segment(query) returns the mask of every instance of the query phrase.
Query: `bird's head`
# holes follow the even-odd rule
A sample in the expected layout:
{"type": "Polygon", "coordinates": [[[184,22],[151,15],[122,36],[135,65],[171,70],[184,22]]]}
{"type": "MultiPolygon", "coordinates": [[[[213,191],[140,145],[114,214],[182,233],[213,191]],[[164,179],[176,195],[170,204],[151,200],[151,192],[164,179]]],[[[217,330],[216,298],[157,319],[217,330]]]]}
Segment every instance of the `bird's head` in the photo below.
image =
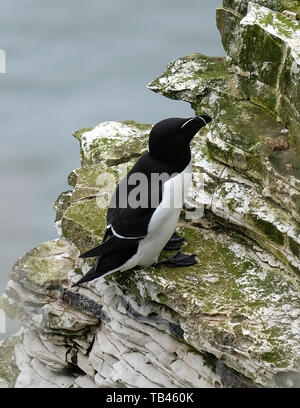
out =
{"type": "Polygon", "coordinates": [[[171,118],[163,120],[154,125],[150,133],[149,142],[149,152],[152,157],[158,160],[166,161],[180,158],[182,156],[190,152],[190,142],[199,130],[213,120],[207,114],[194,117],[188,118],[171,118]]]}

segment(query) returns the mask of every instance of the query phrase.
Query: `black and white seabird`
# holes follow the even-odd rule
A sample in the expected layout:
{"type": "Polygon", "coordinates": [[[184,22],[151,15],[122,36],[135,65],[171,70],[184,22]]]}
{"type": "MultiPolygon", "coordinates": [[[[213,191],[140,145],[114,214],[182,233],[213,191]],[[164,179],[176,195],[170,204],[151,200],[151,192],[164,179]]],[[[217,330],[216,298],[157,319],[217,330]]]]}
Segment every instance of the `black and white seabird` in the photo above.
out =
{"type": "MultiPolygon", "coordinates": [[[[160,121],[152,128],[149,138],[149,152],[143,155],[121,181],[115,191],[108,209],[107,218],[107,228],[101,245],[82,254],[80,258],[98,257],[95,264],[74,286],[96,279],[117,271],[125,271],[137,266],[149,266],[157,263],[159,255],[163,249],[179,249],[182,239],[174,232],[178,221],[183,204],[185,195],[192,180],[192,172],[190,142],[199,130],[212,120],[208,115],[202,115],[185,119],[179,118],[171,118],[160,121]],[[138,183],[140,182],[139,199],[142,193],[145,198],[144,205],[132,205],[129,197],[135,194],[138,183]],[[142,181],[141,174],[146,182],[141,188],[142,181]],[[153,179],[160,180],[154,184],[153,179]]],[[[178,253],[173,258],[162,262],[176,266],[188,266],[196,263],[195,256],[178,253]]]]}

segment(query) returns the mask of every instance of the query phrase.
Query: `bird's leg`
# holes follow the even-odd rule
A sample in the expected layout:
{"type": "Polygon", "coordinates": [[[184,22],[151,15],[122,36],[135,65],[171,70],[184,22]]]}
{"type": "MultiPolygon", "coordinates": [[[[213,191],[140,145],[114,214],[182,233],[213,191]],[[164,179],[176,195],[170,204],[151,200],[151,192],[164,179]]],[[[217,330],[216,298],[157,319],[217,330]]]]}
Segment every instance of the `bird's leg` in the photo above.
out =
{"type": "MultiPolygon", "coordinates": [[[[196,255],[188,255],[178,252],[176,255],[169,259],[161,261],[156,264],[156,266],[165,265],[169,265],[174,267],[185,266],[191,266],[196,264],[197,262],[195,256],[196,255]]],[[[166,250],[180,250],[181,246],[183,242],[183,238],[182,238],[175,232],[167,243],[163,249],[166,250]]]]}
{"type": "Polygon", "coordinates": [[[171,258],[157,263],[156,266],[165,265],[169,265],[174,267],[187,266],[191,266],[196,264],[197,262],[195,255],[188,255],[178,252],[175,256],[171,258]]]}
{"type": "Polygon", "coordinates": [[[183,238],[182,238],[175,232],[171,237],[169,241],[167,243],[163,249],[166,250],[180,250],[183,240],[183,238]]]}

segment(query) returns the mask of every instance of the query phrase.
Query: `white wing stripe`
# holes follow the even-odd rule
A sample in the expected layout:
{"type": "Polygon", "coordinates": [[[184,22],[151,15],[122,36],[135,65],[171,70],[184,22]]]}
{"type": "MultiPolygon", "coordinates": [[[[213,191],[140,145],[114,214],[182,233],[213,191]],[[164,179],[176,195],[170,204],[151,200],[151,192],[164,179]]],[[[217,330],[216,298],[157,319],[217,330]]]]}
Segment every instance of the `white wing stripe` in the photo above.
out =
{"type": "Polygon", "coordinates": [[[145,237],[146,236],[134,237],[126,237],[121,235],[116,232],[112,226],[111,224],[110,227],[114,235],[119,238],[124,239],[141,239],[145,237]]]}

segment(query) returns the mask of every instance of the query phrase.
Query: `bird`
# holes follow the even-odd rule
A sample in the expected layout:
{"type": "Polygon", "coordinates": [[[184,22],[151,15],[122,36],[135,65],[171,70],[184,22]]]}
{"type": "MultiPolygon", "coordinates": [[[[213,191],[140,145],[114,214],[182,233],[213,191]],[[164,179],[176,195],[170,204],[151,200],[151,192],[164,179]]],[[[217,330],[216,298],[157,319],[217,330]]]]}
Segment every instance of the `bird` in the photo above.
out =
{"type": "Polygon", "coordinates": [[[118,271],[123,272],[138,266],[145,266],[166,264],[174,266],[190,266],[197,263],[195,255],[186,255],[179,252],[171,258],[164,261],[158,262],[159,255],[163,249],[176,250],[180,249],[183,239],[176,234],[175,230],[182,208],[185,196],[192,180],[191,150],[190,143],[199,130],[213,120],[209,115],[202,115],[186,118],[170,118],[162,120],[153,126],[149,135],[148,152],[141,156],[128,173],[120,182],[114,192],[108,207],[106,230],[101,244],[80,255],[81,258],[97,257],[96,262],[87,273],[72,286],[76,286],[110,274],[118,271]]]}

